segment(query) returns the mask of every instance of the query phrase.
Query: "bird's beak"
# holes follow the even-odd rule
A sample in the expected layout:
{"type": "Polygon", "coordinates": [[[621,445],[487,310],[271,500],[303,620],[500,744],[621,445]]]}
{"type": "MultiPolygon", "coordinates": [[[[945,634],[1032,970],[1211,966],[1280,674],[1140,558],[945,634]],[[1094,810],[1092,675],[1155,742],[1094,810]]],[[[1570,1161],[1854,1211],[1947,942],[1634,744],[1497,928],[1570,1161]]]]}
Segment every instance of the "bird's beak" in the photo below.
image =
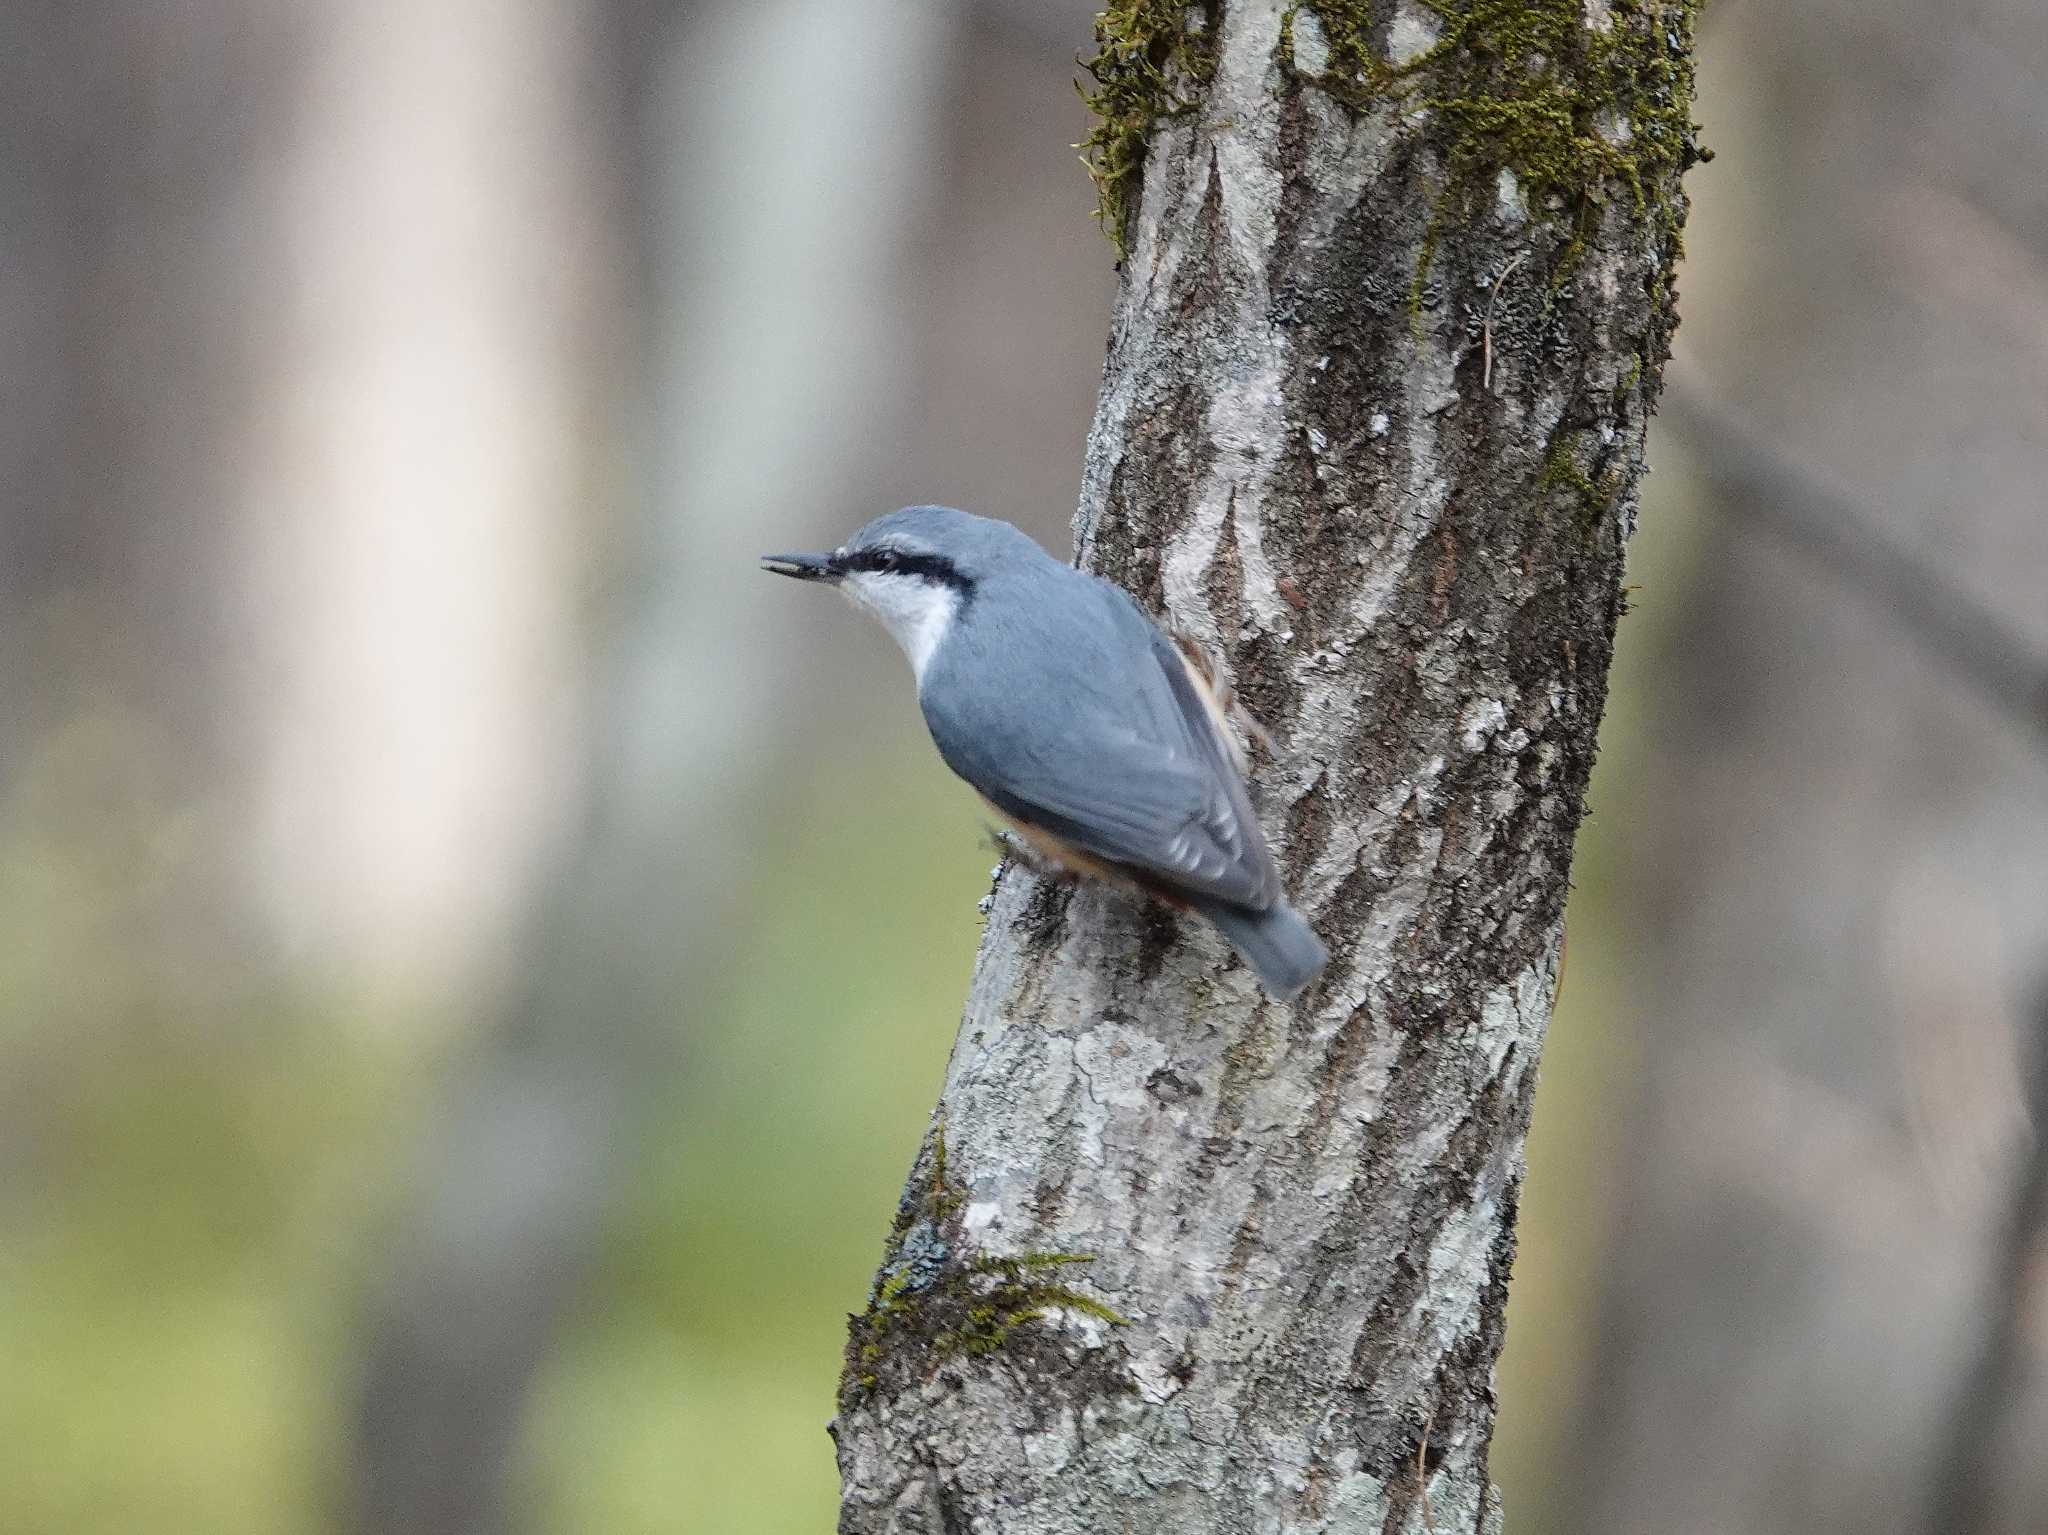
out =
{"type": "Polygon", "coordinates": [[[770,572],[802,580],[836,582],[842,575],[835,556],[814,554],[773,554],[761,556],[762,568],[770,572]]]}

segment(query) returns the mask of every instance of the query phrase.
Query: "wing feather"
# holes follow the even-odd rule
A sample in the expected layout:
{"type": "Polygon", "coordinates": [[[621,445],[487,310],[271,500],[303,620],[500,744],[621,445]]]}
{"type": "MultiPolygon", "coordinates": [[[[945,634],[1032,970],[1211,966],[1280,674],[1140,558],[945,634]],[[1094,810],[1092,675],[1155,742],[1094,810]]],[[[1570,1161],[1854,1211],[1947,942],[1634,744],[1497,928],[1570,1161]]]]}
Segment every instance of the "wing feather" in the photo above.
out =
{"type": "Polygon", "coordinates": [[[1279,898],[1279,881],[1229,743],[1221,734],[1179,651],[1119,589],[1109,588],[1126,609],[1116,619],[1123,655],[1118,677],[1076,676],[1056,693],[1063,707],[1035,715],[1016,698],[975,698],[962,707],[938,709],[924,699],[933,737],[949,766],[1003,812],[1167,889],[1263,910],[1279,898]],[[1058,732],[1042,728],[1043,716],[1058,720],[1058,732]]]}

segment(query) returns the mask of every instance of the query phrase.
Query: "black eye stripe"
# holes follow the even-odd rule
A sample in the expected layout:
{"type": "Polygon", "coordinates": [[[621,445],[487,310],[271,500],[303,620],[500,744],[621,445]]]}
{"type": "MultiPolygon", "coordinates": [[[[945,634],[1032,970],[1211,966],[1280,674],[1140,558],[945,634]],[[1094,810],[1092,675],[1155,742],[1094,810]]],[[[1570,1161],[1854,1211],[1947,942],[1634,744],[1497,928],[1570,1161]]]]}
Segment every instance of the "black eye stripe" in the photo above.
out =
{"type": "Polygon", "coordinates": [[[847,571],[866,571],[916,576],[947,585],[963,593],[971,593],[974,583],[960,571],[948,557],[939,554],[880,546],[851,551],[841,564],[847,571]]]}

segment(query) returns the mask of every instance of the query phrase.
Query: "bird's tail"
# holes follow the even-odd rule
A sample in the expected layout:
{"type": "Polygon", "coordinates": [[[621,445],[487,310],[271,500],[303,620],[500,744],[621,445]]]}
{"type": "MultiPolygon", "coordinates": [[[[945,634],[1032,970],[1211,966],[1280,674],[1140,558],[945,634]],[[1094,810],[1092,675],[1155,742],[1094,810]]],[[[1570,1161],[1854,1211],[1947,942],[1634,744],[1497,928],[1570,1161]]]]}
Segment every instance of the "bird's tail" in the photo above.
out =
{"type": "Polygon", "coordinates": [[[1292,1000],[1318,976],[1329,961],[1327,949],[1299,913],[1283,902],[1263,912],[1221,903],[1197,907],[1220,930],[1255,973],[1269,994],[1282,1001],[1292,1000]]]}

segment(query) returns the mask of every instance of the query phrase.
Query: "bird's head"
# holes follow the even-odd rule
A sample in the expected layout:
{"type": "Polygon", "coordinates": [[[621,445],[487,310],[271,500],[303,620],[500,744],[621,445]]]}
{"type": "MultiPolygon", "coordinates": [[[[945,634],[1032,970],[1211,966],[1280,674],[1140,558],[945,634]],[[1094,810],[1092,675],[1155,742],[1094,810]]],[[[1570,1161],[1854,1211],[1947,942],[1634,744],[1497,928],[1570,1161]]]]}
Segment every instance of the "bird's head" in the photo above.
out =
{"type": "Polygon", "coordinates": [[[1029,539],[1007,524],[942,507],[920,506],[892,512],[867,524],[841,547],[826,554],[763,555],[763,568],[792,578],[835,585],[856,604],[876,616],[899,642],[919,679],[951,629],[974,600],[977,590],[999,576],[1006,561],[1043,555],[1029,539]]]}

